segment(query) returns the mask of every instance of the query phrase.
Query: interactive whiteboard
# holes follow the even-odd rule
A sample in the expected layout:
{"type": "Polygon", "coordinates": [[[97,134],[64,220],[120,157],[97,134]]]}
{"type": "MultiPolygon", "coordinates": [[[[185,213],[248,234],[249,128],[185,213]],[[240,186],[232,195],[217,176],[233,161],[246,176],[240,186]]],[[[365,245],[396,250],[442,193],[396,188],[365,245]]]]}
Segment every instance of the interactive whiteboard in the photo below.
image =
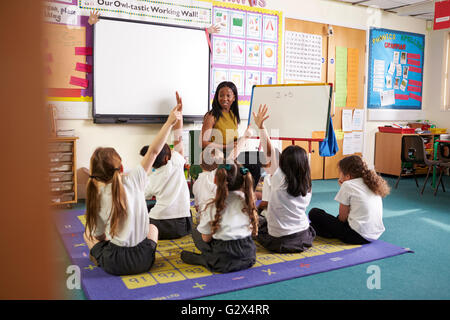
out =
{"type": "Polygon", "coordinates": [[[209,49],[204,29],[157,24],[108,18],[103,17],[94,26],[94,78],[93,117],[95,123],[122,122],[134,123],[144,122],[164,122],[170,111],[176,105],[175,91],[178,91],[183,100],[183,112],[185,121],[201,120],[204,115],[208,110],[209,102],[209,49]]]}
{"type": "Polygon", "coordinates": [[[256,128],[253,120],[252,111],[256,114],[260,105],[267,104],[269,117],[265,122],[268,133],[271,137],[310,139],[313,132],[321,131],[325,133],[324,138],[328,136],[328,129],[330,114],[332,87],[330,84],[277,84],[275,85],[256,85],[253,87],[249,118],[249,124],[256,128]]]}

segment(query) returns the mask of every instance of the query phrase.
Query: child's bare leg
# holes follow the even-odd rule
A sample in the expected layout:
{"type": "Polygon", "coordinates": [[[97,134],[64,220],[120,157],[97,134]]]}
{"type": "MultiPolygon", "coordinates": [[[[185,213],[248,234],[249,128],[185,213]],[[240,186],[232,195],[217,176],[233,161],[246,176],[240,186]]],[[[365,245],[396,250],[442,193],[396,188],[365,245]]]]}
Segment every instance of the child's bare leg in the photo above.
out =
{"type": "Polygon", "coordinates": [[[158,243],[158,228],[153,224],[149,224],[149,231],[147,237],[148,239],[152,240],[156,243],[158,243]]]}

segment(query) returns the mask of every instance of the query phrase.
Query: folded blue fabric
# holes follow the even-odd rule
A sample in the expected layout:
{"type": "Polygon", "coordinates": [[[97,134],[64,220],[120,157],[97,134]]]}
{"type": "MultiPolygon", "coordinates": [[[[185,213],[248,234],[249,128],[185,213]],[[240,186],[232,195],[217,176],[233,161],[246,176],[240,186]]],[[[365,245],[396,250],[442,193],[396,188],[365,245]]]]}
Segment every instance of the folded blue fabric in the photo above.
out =
{"type": "Polygon", "coordinates": [[[333,156],[337,153],[339,149],[335,133],[334,131],[331,116],[330,119],[328,131],[328,135],[327,139],[323,140],[324,141],[319,142],[319,154],[320,156],[329,157],[333,156]]]}

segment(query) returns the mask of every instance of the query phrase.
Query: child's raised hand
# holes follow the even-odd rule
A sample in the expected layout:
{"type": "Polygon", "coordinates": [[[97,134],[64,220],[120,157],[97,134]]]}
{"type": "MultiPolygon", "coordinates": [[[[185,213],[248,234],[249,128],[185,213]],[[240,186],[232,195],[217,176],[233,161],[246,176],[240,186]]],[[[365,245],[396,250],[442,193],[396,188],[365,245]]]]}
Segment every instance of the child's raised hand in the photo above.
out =
{"type": "Polygon", "coordinates": [[[93,25],[98,22],[100,15],[99,11],[95,12],[96,11],[91,11],[90,14],[88,21],[89,24],[92,25],[93,25]]]}
{"type": "Polygon", "coordinates": [[[265,104],[264,106],[260,105],[258,111],[258,112],[256,115],[253,111],[252,113],[254,118],[255,124],[256,124],[258,128],[263,129],[264,127],[264,121],[270,117],[268,115],[266,116],[268,109],[268,108],[265,104]]]}
{"type": "Polygon", "coordinates": [[[174,125],[177,121],[182,119],[182,113],[183,112],[179,111],[180,106],[179,108],[178,103],[171,111],[167,120],[167,123],[171,125],[174,125]]]}
{"type": "Polygon", "coordinates": [[[182,101],[181,97],[180,97],[178,92],[176,92],[176,99],[177,103],[176,107],[178,111],[182,112],[182,101]]]}

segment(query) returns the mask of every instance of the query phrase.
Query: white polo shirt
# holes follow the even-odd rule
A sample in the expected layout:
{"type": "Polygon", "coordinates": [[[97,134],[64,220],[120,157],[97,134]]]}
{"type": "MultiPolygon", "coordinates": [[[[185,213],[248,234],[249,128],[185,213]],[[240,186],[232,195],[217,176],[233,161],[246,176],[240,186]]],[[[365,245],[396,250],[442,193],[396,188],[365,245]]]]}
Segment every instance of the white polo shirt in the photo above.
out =
{"type": "Polygon", "coordinates": [[[311,192],[307,193],[305,197],[302,196],[294,197],[287,193],[285,182],[285,176],[281,169],[277,167],[277,169],[270,179],[271,185],[271,190],[269,199],[268,208],[266,215],[268,230],[269,234],[274,237],[280,237],[303,231],[309,228],[309,220],[306,214],[306,209],[310,202],[311,198],[311,192]]]}
{"type": "Polygon", "coordinates": [[[110,233],[110,218],[112,207],[111,183],[99,187],[100,201],[100,207],[96,230],[93,233],[94,236],[100,236],[105,233],[107,239],[118,246],[131,247],[135,246],[141,242],[146,238],[149,231],[149,224],[147,207],[144,194],[144,190],[146,182],[147,175],[140,163],[135,170],[130,171],[128,175],[122,177],[122,181],[126,196],[127,204],[127,217],[122,227],[112,239],[110,233]]]}
{"type": "Polygon", "coordinates": [[[351,228],[367,240],[375,240],[379,238],[385,229],[382,219],[382,215],[383,209],[381,196],[377,195],[371,191],[361,177],[343,182],[335,198],[335,200],[344,205],[350,206],[350,210],[348,218],[348,222],[351,228]]]}
{"type": "Polygon", "coordinates": [[[195,203],[198,207],[199,212],[203,211],[207,203],[214,199],[216,195],[216,190],[217,186],[214,182],[215,175],[216,173],[216,169],[212,171],[204,171],[200,173],[197,179],[193,185],[193,189],[192,189],[194,197],[195,203]]]}
{"type": "MultiPolygon", "coordinates": [[[[241,210],[244,208],[244,201],[245,197],[243,191],[230,191],[228,197],[225,201],[225,208],[222,212],[222,217],[220,223],[220,228],[212,236],[214,239],[225,240],[223,241],[241,239],[251,236],[251,224],[249,216],[241,210]]],[[[212,228],[210,222],[214,221],[216,212],[216,208],[214,204],[211,204],[202,212],[199,224],[197,228],[198,231],[203,234],[212,234],[212,228]]]]}
{"type": "Polygon", "coordinates": [[[184,169],[185,159],[177,151],[173,151],[170,160],[163,166],[154,170],[148,177],[148,183],[145,190],[145,196],[148,198],[154,196],[156,197],[156,203],[149,213],[149,217],[158,220],[180,218],[190,216],[190,196],[188,187],[184,173],[184,169]]]}

